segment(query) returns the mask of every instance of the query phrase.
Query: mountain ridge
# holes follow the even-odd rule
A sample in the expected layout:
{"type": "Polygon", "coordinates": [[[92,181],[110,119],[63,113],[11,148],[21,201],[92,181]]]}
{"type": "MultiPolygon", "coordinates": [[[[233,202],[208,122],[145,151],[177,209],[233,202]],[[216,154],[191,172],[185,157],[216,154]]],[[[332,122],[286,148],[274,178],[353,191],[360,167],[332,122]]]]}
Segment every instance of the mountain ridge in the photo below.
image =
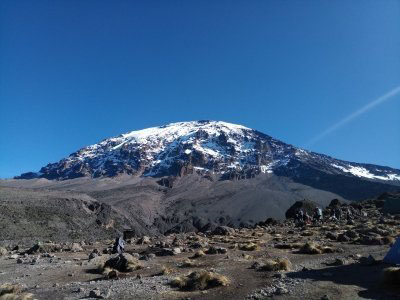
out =
{"type": "Polygon", "coordinates": [[[295,176],[298,166],[304,164],[313,169],[317,169],[328,174],[340,175],[387,183],[400,184],[400,170],[393,168],[371,164],[357,163],[336,159],[330,156],[305,150],[283,142],[259,131],[240,125],[219,121],[202,120],[195,121],[171,123],[166,125],[128,132],[115,137],[107,138],[96,144],[84,147],[55,163],[48,164],[37,172],[28,172],[14,178],[20,179],[43,178],[61,180],[71,179],[81,177],[112,177],[122,174],[150,177],[181,176],[191,173],[196,173],[206,176],[216,175],[223,179],[238,179],[251,178],[262,173],[271,173],[295,176]]]}

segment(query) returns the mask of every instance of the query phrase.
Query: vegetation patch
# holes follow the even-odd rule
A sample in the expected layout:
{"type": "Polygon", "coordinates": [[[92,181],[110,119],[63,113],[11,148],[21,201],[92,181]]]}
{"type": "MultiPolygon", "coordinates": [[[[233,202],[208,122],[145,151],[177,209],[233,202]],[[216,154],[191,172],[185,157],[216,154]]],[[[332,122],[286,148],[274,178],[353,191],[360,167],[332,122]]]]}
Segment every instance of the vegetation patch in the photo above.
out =
{"type": "Polygon", "coordinates": [[[200,257],[204,257],[206,255],[204,251],[200,250],[199,250],[197,251],[196,251],[192,257],[189,258],[193,259],[200,258],[200,257]]]}
{"type": "Polygon", "coordinates": [[[260,249],[259,245],[258,245],[254,243],[248,243],[240,245],[239,249],[243,251],[255,251],[260,249]]]}
{"type": "Polygon", "coordinates": [[[101,270],[106,271],[107,269],[111,269],[116,270],[120,272],[130,272],[144,268],[143,267],[141,263],[140,263],[138,259],[127,253],[123,253],[111,258],[104,263],[101,270]]]}
{"type": "Polygon", "coordinates": [[[328,247],[319,245],[315,243],[310,242],[305,244],[299,249],[299,253],[304,254],[317,254],[330,253],[334,253],[335,251],[332,247],[328,247]]]}
{"type": "Polygon", "coordinates": [[[292,266],[292,265],[289,259],[285,258],[278,258],[280,257],[272,259],[267,259],[262,265],[261,263],[259,270],[262,271],[287,271],[291,270],[292,266]]]}
{"type": "Polygon", "coordinates": [[[184,268],[188,268],[197,267],[198,265],[195,261],[188,259],[184,260],[179,266],[179,267],[184,268]]]}
{"type": "Polygon", "coordinates": [[[193,272],[186,276],[181,276],[174,279],[170,282],[171,287],[176,287],[183,291],[205,290],[208,289],[220,286],[226,286],[229,284],[229,280],[226,276],[216,273],[203,270],[193,272]]]}

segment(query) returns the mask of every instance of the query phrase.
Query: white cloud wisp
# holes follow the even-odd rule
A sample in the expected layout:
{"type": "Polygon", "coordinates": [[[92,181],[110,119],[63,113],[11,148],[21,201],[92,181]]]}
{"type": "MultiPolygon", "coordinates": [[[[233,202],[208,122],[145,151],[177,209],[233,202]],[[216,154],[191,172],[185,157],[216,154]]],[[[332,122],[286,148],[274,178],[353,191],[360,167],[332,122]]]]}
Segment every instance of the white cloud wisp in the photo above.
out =
{"type": "Polygon", "coordinates": [[[374,100],[370,102],[361,108],[347,116],[338,122],[328,128],[308,141],[304,147],[308,147],[313,145],[331,133],[337,130],[342,127],[346,124],[363,114],[375,107],[391,99],[400,93],[400,87],[399,85],[385,94],[374,100]]]}

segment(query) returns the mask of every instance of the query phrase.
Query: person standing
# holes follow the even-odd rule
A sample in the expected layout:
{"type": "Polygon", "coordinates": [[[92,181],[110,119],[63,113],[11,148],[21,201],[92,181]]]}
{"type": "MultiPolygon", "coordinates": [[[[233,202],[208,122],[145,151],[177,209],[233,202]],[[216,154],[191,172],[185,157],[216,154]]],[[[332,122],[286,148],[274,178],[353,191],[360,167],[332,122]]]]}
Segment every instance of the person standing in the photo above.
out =
{"type": "Polygon", "coordinates": [[[119,236],[121,237],[116,238],[116,240],[113,247],[113,253],[123,254],[122,253],[124,252],[125,248],[125,242],[123,238],[123,237],[119,236]]]}

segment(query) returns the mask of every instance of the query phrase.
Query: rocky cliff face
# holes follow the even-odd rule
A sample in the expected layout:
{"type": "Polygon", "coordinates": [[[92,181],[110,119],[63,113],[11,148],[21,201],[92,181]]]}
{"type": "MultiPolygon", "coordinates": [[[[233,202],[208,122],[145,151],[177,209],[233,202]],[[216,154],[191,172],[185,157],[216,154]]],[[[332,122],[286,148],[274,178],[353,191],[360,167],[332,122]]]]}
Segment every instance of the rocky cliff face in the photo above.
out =
{"type": "Polygon", "coordinates": [[[56,163],[49,164],[36,173],[31,172],[23,174],[16,178],[43,178],[61,180],[83,177],[111,177],[123,174],[146,177],[183,176],[190,173],[197,173],[203,176],[212,176],[227,180],[250,178],[262,173],[271,173],[296,179],[310,185],[316,180],[323,180],[324,176],[344,177],[356,180],[361,179],[389,184],[400,185],[400,170],[368,164],[353,163],[339,160],[323,155],[307,151],[282,142],[255,130],[239,125],[216,121],[196,121],[173,123],[168,125],[130,132],[81,149],[56,163]]]}

